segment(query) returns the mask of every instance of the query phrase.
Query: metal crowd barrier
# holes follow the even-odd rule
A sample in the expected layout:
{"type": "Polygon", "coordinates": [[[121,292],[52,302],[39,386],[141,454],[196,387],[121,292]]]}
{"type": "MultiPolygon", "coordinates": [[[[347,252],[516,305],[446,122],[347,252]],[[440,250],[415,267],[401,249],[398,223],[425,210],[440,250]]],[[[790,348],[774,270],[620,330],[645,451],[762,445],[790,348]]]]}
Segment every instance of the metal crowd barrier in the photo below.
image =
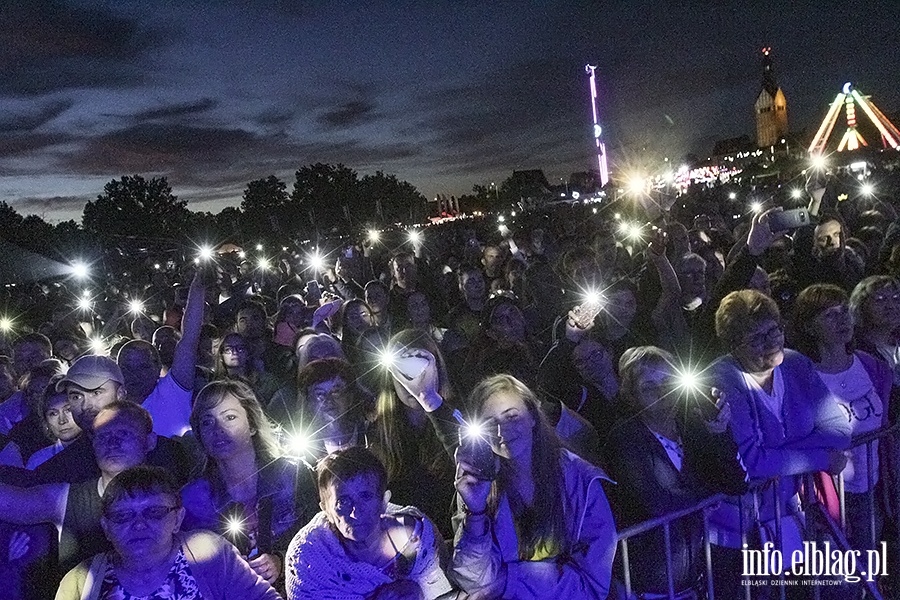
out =
{"type": "MultiPolygon", "coordinates": [[[[711,545],[709,538],[709,512],[728,497],[721,493],[703,500],[694,506],[641,522],[618,532],[618,540],[623,569],[623,581],[627,598],[634,598],[629,557],[629,539],[658,528],[662,528],[665,552],[668,598],[674,600],[679,592],[675,587],[672,563],[671,528],[673,522],[703,511],[703,544],[704,548],[706,596],[709,600],[715,599],[711,545]]],[[[851,550],[846,534],[846,510],[843,474],[838,477],[838,492],[840,504],[840,523],[836,522],[818,500],[814,487],[812,473],[803,477],[803,509],[806,516],[806,521],[803,539],[812,541],[817,538],[811,536],[812,528],[821,523],[842,551],[851,550]]],[[[869,539],[877,543],[875,512],[875,474],[873,469],[874,443],[900,431],[900,423],[892,427],[881,429],[853,438],[850,448],[866,445],[866,467],[868,484],[869,539]]],[[[753,515],[758,515],[762,494],[771,492],[775,501],[775,548],[781,548],[782,539],[780,490],[781,482],[779,478],[753,483],[750,490],[753,500],[753,515]]],[[[746,514],[743,505],[746,494],[737,500],[742,517],[741,544],[748,544],[749,524],[755,526],[755,520],[742,518],[746,514]]],[[[884,600],[876,582],[863,577],[861,581],[866,587],[871,599],[884,600]]],[[[752,586],[746,584],[743,588],[744,599],[751,600],[752,586]]],[[[779,597],[784,600],[787,586],[779,585],[779,597]]],[[[812,586],[814,597],[818,600],[820,596],[820,586],[812,586]]],[[[783,583],[784,577],[783,572],[778,577],[783,583]]],[[[855,574],[860,575],[858,568],[855,574]]]]}

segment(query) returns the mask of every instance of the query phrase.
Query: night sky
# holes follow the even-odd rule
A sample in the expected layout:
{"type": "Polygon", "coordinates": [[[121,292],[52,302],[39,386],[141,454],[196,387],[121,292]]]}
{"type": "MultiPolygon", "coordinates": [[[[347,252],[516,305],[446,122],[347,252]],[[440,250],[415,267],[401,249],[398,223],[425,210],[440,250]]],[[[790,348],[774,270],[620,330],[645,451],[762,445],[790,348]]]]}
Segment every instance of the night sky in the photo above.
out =
{"type": "Polygon", "coordinates": [[[36,213],[51,221],[80,217],[84,202],[96,196],[107,181],[125,174],[164,175],[192,209],[215,211],[238,202],[247,181],[275,173],[291,185],[296,167],[315,162],[341,162],[364,174],[382,170],[414,183],[426,196],[468,193],[474,183],[501,182],[514,169],[543,168],[552,182],[593,165],[586,62],[598,65],[602,118],[613,160],[634,160],[644,147],[656,155],[679,157],[688,152],[708,153],[716,139],[754,133],[752,106],[761,84],[760,48],[772,45],[778,80],[787,97],[790,129],[815,128],[842,84],[850,79],[886,113],[900,112],[900,2],[636,1],[622,2],[326,1],[171,2],[4,0],[0,12],[0,197],[24,213],[36,213]]]}

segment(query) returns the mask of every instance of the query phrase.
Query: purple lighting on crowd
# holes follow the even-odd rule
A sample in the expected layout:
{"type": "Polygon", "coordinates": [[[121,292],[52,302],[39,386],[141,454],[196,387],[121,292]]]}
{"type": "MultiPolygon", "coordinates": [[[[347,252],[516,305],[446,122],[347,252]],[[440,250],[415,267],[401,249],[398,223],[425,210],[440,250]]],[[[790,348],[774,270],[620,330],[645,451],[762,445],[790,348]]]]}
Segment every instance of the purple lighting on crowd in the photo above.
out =
{"type": "Polygon", "coordinates": [[[589,65],[585,65],[585,71],[590,77],[591,103],[593,122],[594,137],[597,149],[597,156],[601,182],[601,187],[606,185],[609,179],[606,151],[605,144],[602,140],[602,129],[598,120],[597,95],[595,66],[589,65]]]}

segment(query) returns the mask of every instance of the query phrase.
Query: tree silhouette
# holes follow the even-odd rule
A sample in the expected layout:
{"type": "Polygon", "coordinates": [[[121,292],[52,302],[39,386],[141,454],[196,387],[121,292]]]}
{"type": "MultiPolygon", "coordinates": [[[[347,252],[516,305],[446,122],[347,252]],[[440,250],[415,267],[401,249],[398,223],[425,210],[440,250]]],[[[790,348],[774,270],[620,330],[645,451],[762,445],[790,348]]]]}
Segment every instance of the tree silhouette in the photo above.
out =
{"type": "Polygon", "coordinates": [[[281,237],[292,232],[301,227],[301,214],[295,202],[291,200],[286,190],[286,184],[274,175],[249,182],[244,192],[241,207],[244,218],[240,226],[246,237],[256,239],[260,238],[269,239],[274,236],[281,237]]]}
{"type": "Polygon", "coordinates": [[[178,238],[189,213],[186,207],[186,201],[179,200],[173,193],[165,177],[146,179],[139,175],[133,175],[110,181],[104,187],[104,192],[97,199],[86,204],[83,215],[83,225],[86,230],[100,237],[119,236],[164,237],[178,238]]]}
{"type": "Polygon", "coordinates": [[[360,180],[358,192],[355,196],[356,204],[351,208],[353,221],[399,222],[424,220],[426,207],[426,198],[410,183],[398,180],[395,175],[386,175],[381,171],[377,171],[375,175],[367,175],[360,180]]]}
{"type": "Polygon", "coordinates": [[[302,167],[297,172],[291,199],[297,206],[309,224],[317,230],[330,229],[343,224],[352,224],[354,220],[351,208],[358,205],[359,183],[356,172],[342,164],[335,165],[320,163],[302,167]]]}

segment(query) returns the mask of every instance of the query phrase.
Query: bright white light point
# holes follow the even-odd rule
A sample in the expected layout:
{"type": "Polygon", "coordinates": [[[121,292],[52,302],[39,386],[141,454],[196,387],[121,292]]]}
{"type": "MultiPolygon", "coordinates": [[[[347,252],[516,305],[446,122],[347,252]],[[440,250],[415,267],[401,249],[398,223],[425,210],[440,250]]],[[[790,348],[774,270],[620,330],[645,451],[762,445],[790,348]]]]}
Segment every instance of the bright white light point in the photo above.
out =
{"type": "Polygon", "coordinates": [[[90,290],[86,289],[85,288],[82,292],[82,296],[90,296],[90,290]]]}
{"type": "Polygon", "coordinates": [[[270,264],[268,259],[264,257],[263,257],[258,260],[258,266],[260,270],[265,271],[269,269],[270,268],[270,264]]]}
{"type": "Polygon", "coordinates": [[[289,451],[292,456],[304,456],[309,452],[310,446],[308,437],[302,433],[294,433],[289,440],[289,451]]]}
{"type": "Polygon", "coordinates": [[[592,211],[593,214],[597,214],[597,208],[593,208],[592,211]]]}
{"type": "Polygon", "coordinates": [[[379,361],[381,365],[388,368],[394,365],[398,357],[397,353],[390,349],[383,349],[379,354],[379,361]]]}
{"type": "Polygon", "coordinates": [[[162,266],[158,263],[153,263],[155,264],[153,266],[155,270],[159,270],[161,267],[162,266]]]}
{"type": "Polygon", "coordinates": [[[243,530],[243,523],[238,519],[232,517],[228,519],[227,525],[227,529],[229,533],[233,534],[240,534],[243,530]]]}
{"type": "Polygon", "coordinates": [[[678,371],[678,385],[686,390],[693,391],[699,388],[699,376],[694,371],[689,370],[678,371]]]}
{"type": "Polygon", "coordinates": [[[737,194],[734,192],[730,192],[729,195],[729,199],[733,200],[737,198],[737,194]]]}
{"type": "Polygon", "coordinates": [[[239,250],[238,256],[242,259],[246,258],[246,252],[242,250],[240,252],[239,250]]]}
{"type": "Polygon", "coordinates": [[[498,222],[503,223],[505,221],[505,217],[503,215],[499,215],[501,216],[498,216],[498,222]]]}
{"type": "Polygon", "coordinates": [[[824,169],[827,165],[827,161],[824,155],[816,154],[811,159],[812,166],[817,169],[824,169]]]}
{"type": "Polygon", "coordinates": [[[257,251],[261,251],[263,250],[263,246],[261,243],[257,243],[255,247],[257,251]]]}
{"type": "Polygon", "coordinates": [[[422,233],[416,230],[411,230],[408,235],[409,241],[415,244],[422,242],[422,233]]]}
{"type": "Polygon", "coordinates": [[[309,261],[310,265],[314,270],[319,271],[323,270],[324,266],[324,258],[317,252],[309,257],[309,261]]]}
{"type": "Polygon", "coordinates": [[[754,213],[758,213],[762,211],[762,204],[759,202],[752,202],[751,205],[751,211],[754,213]]]}
{"type": "Polygon", "coordinates": [[[510,217],[514,217],[516,216],[516,212],[515,211],[511,211],[510,215],[512,216],[510,217]]]}
{"type": "Polygon", "coordinates": [[[208,246],[202,246],[199,251],[199,258],[203,260],[208,260],[212,258],[213,254],[213,249],[208,246]]]}
{"type": "Polygon", "coordinates": [[[614,219],[616,220],[620,220],[621,218],[621,217],[620,213],[616,212],[615,214],[614,212],[614,219]]]}
{"type": "Polygon", "coordinates": [[[89,268],[85,263],[81,262],[77,262],[71,265],[72,273],[76,278],[81,279],[87,278],[89,274],[89,268]]]}
{"type": "Polygon", "coordinates": [[[7,317],[2,317],[0,320],[0,331],[7,332],[11,330],[13,325],[12,320],[7,317]]]}
{"type": "Polygon", "coordinates": [[[464,427],[464,436],[471,438],[483,438],[486,432],[483,424],[479,422],[468,422],[464,427]]]}
{"type": "Polygon", "coordinates": [[[92,301],[87,297],[81,297],[78,302],[78,307],[83,310],[90,310],[92,307],[92,301]]]}
{"type": "Polygon", "coordinates": [[[144,312],[144,303],[140,300],[134,299],[129,302],[129,308],[130,312],[137,314],[144,312]]]}
{"type": "Polygon", "coordinates": [[[90,344],[91,350],[95,353],[105,353],[106,349],[106,345],[103,339],[98,337],[91,339],[90,344]]]}
{"type": "Polygon", "coordinates": [[[620,232],[624,235],[634,240],[640,239],[642,235],[642,229],[640,225],[634,223],[622,222],[619,228],[620,232]]]}
{"type": "Polygon", "coordinates": [[[590,290],[585,295],[585,300],[587,303],[596,305],[601,303],[602,297],[600,293],[595,290],[590,290]]]}
{"type": "Polygon", "coordinates": [[[868,196],[873,195],[875,190],[873,185],[870,183],[864,183],[861,188],[861,190],[863,194],[868,196]]]}
{"type": "Polygon", "coordinates": [[[380,237],[380,232],[374,229],[370,229],[368,232],[368,240],[371,242],[375,242],[379,241],[380,237]]]}
{"type": "Polygon", "coordinates": [[[629,179],[628,184],[628,188],[630,192],[636,194],[641,193],[645,190],[647,182],[644,177],[640,176],[634,176],[629,179]]]}
{"type": "Polygon", "coordinates": [[[795,199],[797,199],[801,197],[802,196],[802,192],[799,188],[795,188],[791,190],[791,197],[795,199]]]}

